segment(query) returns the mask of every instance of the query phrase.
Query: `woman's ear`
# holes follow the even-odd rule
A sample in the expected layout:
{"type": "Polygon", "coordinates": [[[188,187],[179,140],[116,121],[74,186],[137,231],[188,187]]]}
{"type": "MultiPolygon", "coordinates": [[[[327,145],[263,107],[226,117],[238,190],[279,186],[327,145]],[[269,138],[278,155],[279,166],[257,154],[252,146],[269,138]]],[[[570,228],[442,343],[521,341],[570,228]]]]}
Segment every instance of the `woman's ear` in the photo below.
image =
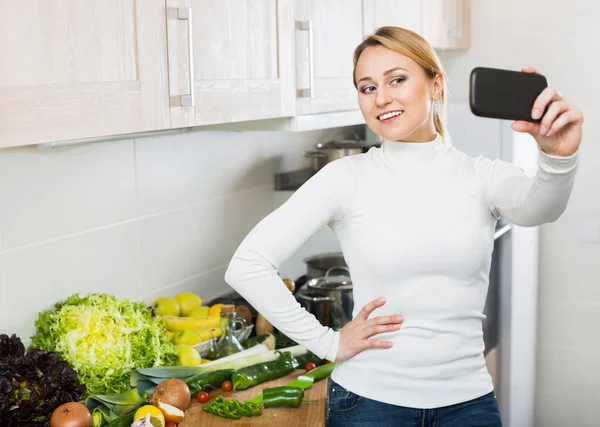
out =
{"type": "Polygon", "coordinates": [[[444,77],[445,76],[438,74],[434,77],[433,86],[433,91],[432,96],[433,100],[438,100],[441,98],[444,88],[444,77]]]}

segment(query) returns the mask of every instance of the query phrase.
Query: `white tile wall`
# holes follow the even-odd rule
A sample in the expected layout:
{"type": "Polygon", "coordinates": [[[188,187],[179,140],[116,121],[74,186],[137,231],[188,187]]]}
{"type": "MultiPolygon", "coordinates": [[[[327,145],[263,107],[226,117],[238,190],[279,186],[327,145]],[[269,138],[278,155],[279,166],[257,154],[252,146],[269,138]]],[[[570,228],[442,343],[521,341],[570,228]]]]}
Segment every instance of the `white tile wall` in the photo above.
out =
{"type": "Polygon", "coordinates": [[[6,292],[6,310],[8,317],[8,331],[17,333],[24,338],[30,336],[34,331],[33,323],[37,317],[38,312],[51,307],[58,301],[74,293],[107,292],[119,297],[138,297],[142,291],[139,285],[136,260],[137,246],[137,224],[133,222],[123,224],[4,252],[4,273],[6,292]]]}
{"type": "Polygon", "coordinates": [[[63,149],[39,150],[31,147],[2,153],[0,159],[0,222],[3,230],[2,243],[5,250],[119,222],[136,217],[134,145],[133,139],[123,141],[88,145],[63,149]]]}
{"type": "Polygon", "coordinates": [[[34,323],[40,311],[51,308],[57,302],[74,293],[103,292],[150,303],[159,295],[174,295],[183,290],[193,290],[208,300],[230,290],[222,277],[234,251],[251,228],[274,209],[274,177],[276,173],[307,167],[311,164],[302,154],[316,143],[331,139],[339,129],[297,133],[257,131],[247,132],[197,131],[180,134],[45,150],[30,148],[0,151],[0,332],[17,333],[24,341],[35,332],[34,323]]]}

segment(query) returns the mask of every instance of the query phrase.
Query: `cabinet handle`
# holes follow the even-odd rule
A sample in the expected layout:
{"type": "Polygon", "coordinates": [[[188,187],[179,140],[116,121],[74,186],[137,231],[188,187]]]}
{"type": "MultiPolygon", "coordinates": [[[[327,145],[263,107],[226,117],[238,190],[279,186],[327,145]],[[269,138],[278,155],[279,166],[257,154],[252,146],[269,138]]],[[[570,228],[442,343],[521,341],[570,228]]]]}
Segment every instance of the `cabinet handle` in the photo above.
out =
{"type": "Polygon", "coordinates": [[[180,96],[181,107],[193,107],[195,104],[194,73],[193,46],[193,30],[192,7],[179,7],[177,10],[177,18],[180,20],[187,20],[188,30],[188,38],[189,82],[189,94],[185,94],[180,96]]]}
{"type": "Polygon", "coordinates": [[[463,0],[455,0],[452,15],[452,28],[448,30],[448,36],[457,40],[461,40],[463,36],[462,30],[463,24],[463,0]],[[456,16],[453,15],[456,14],[456,16]]]}
{"type": "Polygon", "coordinates": [[[296,21],[296,29],[303,31],[308,31],[309,41],[309,87],[307,88],[297,90],[297,97],[305,97],[314,98],[315,94],[314,87],[314,48],[313,29],[312,20],[306,21],[296,21]]]}

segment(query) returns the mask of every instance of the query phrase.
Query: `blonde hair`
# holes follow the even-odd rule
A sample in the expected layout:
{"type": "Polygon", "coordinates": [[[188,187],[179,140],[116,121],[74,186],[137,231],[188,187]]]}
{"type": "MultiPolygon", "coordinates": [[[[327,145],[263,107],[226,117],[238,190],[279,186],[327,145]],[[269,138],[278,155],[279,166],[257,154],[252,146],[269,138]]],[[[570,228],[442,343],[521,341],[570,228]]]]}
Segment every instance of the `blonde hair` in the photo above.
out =
{"type": "Polygon", "coordinates": [[[445,144],[450,144],[450,137],[445,124],[447,104],[447,96],[446,75],[441,62],[437,54],[430,44],[423,37],[412,31],[404,28],[389,26],[385,26],[380,28],[373,34],[369,36],[355,49],[353,59],[353,82],[355,87],[357,87],[355,72],[359,58],[362,53],[367,47],[380,45],[409,58],[413,60],[422,67],[428,77],[433,78],[438,75],[444,76],[444,85],[441,93],[440,99],[434,103],[434,125],[436,130],[440,135],[445,144]]]}

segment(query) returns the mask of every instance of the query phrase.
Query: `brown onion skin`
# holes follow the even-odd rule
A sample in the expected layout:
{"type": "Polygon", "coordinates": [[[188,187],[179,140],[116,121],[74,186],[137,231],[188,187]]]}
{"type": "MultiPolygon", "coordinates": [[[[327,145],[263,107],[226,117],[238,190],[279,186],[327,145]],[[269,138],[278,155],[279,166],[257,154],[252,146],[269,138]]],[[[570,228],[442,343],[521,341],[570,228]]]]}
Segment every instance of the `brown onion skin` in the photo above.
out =
{"type": "Polygon", "coordinates": [[[78,402],[67,402],[54,410],[50,419],[50,427],[92,427],[92,417],[88,409],[82,404],[78,402]]]}
{"type": "Polygon", "coordinates": [[[179,379],[170,379],[163,381],[156,387],[150,402],[151,403],[157,406],[159,401],[170,405],[184,411],[188,408],[191,402],[191,393],[186,383],[179,379]]]}

